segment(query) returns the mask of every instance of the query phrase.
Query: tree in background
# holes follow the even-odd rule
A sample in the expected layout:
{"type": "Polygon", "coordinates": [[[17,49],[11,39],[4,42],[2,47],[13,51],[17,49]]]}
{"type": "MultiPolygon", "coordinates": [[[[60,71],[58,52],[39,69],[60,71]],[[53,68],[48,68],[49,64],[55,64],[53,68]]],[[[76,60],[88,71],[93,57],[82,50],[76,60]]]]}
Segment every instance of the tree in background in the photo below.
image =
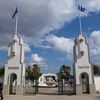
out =
{"type": "Polygon", "coordinates": [[[68,80],[69,79],[71,75],[70,74],[70,70],[71,72],[70,66],[62,65],[60,69],[60,72],[59,73],[62,78],[66,80],[68,80]]]}
{"type": "Polygon", "coordinates": [[[31,66],[28,66],[25,71],[26,71],[25,74],[25,78],[28,79],[29,79],[29,75],[31,72],[31,66]]]}
{"type": "Polygon", "coordinates": [[[94,71],[94,75],[100,75],[100,66],[96,65],[97,64],[93,64],[94,71]]]}
{"type": "Polygon", "coordinates": [[[0,77],[4,76],[4,67],[1,67],[0,70],[0,77]]]}
{"type": "Polygon", "coordinates": [[[30,79],[33,83],[35,79],[36,81],[42,74],[40,71],[39,65],[38,64],[34,64],[33,67],[29,66],[26,68],[26,79],[30,79]]]}

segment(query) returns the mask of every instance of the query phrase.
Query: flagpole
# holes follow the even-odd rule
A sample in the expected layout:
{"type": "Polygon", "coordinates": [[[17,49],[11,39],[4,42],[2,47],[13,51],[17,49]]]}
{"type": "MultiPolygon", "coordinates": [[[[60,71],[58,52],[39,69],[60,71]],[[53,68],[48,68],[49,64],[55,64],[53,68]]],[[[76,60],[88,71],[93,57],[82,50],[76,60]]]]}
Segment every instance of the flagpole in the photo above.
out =
{"type": "Polygon", "coordinates": [[[15,34],[17,34],[18,26],[18,14],[17,12],[16,21],[15,32],[15,34]]]}
{"type": "Polygon", "coordinates": [[[79,14],[79,20],[80,30],[80,34],[82,34],[82,21],[80,11],[79,14]]]}
{"type": "Polygon", "coordinates": [[[17,6],[17,11],[16,20],[15,33],[16,34],[18,34],[18,25],[19,13],[19,2],[17,6]]]}
{"type": "MultiPolygon", "coordinates": [[[[81,35],[83,30],[82,29],[82,22],[81,15],[80,11],[78,11],[79,17],[79,25],[80,29],[80,33],[81,35]]],[[[78,4],[77,0],[75,0],[76,6],[78,6],[78,4]]]]}

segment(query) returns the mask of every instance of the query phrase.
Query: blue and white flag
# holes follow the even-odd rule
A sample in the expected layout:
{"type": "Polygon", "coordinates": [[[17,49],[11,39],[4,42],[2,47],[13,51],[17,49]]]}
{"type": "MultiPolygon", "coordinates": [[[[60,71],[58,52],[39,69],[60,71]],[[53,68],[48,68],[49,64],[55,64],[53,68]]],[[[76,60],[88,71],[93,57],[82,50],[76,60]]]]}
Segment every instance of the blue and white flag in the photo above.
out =
{"type": "Polygon", "coordinates": [[[12,17],[12,20],[18,12],[18,7],[16,7],[15,11],[12,17]]]}
{"type": "Polygon", "coordinates": [[[80,12],[85,12],[86,8],[82,7],[83,6],[78,5],[78,10],[82,11],[80,12]]]}

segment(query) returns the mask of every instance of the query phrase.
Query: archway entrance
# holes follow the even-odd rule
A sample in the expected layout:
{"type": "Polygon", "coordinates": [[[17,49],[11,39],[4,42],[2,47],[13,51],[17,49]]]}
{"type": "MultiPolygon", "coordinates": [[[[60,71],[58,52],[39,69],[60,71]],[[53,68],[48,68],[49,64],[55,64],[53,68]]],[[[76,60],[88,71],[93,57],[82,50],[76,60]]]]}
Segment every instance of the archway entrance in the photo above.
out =
{"type": "Polygon", "coordinates": [[[82,89],[82,93],[85,93],[83,94],[88,93],[89,93],[89,77],[87,73],[82,73],[80,77],[81,79],[82,89]]]}
{"type": "Polygon", "coordinates": [[[9,75],[9,94],[16,94],[16,90],[17,80],[17,75],[15,73],[11,73],[13,74],[9,75]]]}

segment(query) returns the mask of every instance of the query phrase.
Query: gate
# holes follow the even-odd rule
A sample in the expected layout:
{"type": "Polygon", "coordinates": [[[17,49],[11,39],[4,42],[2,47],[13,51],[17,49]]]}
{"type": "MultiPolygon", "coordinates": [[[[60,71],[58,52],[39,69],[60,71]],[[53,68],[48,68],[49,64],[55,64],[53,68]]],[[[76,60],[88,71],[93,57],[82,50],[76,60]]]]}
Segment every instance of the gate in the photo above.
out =
{"type": "Polygon", "coordinates": [[[34,95],[35,93],[35,89],[33,85],[26,85],[25,88],[24,92],[25,90],[24,94],[25,92],[25,95],[34,95]]]}
{"type": "Polygon", "coordinates": [[[59,95],[63,95],[63,91],[64,93],[63,89],[64,90],[63,80],[59,74],[58,76],[58,93],[59,95]]]}
{"type": "Polygon", "coordinates": [[[63,79],[61,75],[58,75],[58,95],[73,95],[74,93],[73,81],[74,80],[70,79],[66,81],[67,80],[63,79]]]}
{"type": "Polygon", "coordinates": [[[38,86],[38,80],[35,80],[34,85],[33,84],[27,85],[25,87],[25,93],[24,91],[25,95],[34,95],[38,94],[45,95],[72,95],[73,93],[73,84],[71,83],[73,83],[71,79],[67,80],[65,79],[60,75],[58,75],[58,80],[57,81],[58,85],[53,87],[51,86],[38,86]]]}
{"type": "Polygon", "coordinates": [[[30,84],[26,84],[24,90],[24,94],[27,95],[36,95],[38,92],[38,80],[35,80],[33,85],[32,81],[30,84]]]}
{"type": "Polygon", "coordinates": [[[68,80],[68,84],[65,83],[64,86],[64,94],[69,95],[73,95],[74,94],[74,90],[73,85],[70,84],[68,80]]]}

